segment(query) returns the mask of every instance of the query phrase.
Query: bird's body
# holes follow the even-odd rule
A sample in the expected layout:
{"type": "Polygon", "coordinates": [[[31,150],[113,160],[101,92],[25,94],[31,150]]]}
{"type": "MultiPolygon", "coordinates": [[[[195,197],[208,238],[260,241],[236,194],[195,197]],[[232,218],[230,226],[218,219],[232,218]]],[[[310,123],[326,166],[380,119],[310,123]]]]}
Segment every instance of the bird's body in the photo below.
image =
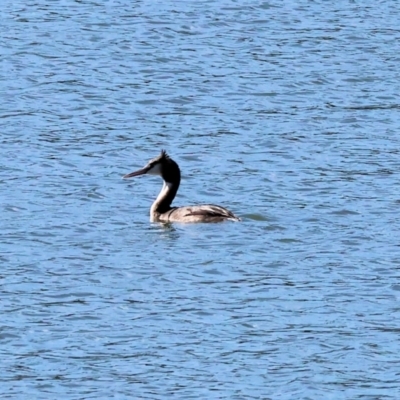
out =
{"type": "Polygon", "coordinates": [[[226,208],[216,205],[200,205],[177,207],[172,207],[171,205],[177,193],[180,183],[181,176],[178,164],[168,156],[166,152],[162,151],[160,155],[152,160],[143,168],[124,176],[126,178],[147,174],[161,176],[165,182],[157,198],[152,205],[150,211],[150,220],[153,222],[181,222],[185,223],[196,222],[220,222],[228,220],[237,221],[241,220],[226,208]]]}

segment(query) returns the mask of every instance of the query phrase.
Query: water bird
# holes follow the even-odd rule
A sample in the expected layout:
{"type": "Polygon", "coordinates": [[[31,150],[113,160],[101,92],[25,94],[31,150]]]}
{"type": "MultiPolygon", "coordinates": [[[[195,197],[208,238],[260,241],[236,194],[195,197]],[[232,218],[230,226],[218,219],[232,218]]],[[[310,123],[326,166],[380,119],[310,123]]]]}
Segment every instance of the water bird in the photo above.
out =
{"type": "Polygon", "coordinates": [[[200,205],[177,207],[170,206],[176,195],[180,185],[181,177],[180,169],[177,163],[171,159],[165,150],[162,150],[160,155],[151,160],[141,169],[123,176],[124,179],[147,174],[161,176],[163,180],[163,186],[158,196],[150,208],[150,222],[181,222],[185,223],[196,222],[222,222],[227,220],[236,221],[240,221],[240,219],[227,209],[221,206],[208,204],[204,205],[200,205]]]}

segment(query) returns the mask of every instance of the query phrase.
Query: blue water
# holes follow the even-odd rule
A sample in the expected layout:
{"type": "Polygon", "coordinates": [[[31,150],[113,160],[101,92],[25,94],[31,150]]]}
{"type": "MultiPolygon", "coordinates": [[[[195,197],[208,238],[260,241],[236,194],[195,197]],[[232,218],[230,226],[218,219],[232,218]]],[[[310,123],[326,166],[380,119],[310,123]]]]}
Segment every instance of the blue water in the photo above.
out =
{"type": "Polygon", "coordinates": [[[250,1],[158,2],[146,1],[7,1],[2,2],[0,92],[0,224],[0,316],[0,397],[14,399],[325,399],[399,399],[400,307],[400,160],[400,55],[400,2],[250,1]],[[224,205],[244,220],[238,223],[163,226],[149,222],[149,208],[162,184],[159,179],[145,176],[127,181],[121,175],[140,168],[164,147],[182,168],[183,180],[175,205],[212,203],[224,205]]]}

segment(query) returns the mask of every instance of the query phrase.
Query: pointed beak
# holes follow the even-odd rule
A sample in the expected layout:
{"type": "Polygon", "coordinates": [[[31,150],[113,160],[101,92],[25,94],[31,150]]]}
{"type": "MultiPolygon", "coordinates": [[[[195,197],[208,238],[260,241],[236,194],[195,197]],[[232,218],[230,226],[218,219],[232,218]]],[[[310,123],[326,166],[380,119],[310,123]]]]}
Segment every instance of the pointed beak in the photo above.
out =
{"type": "Polygon", "coordinates": [[[151,168],[147,167],[145,167],[141,169],[134,172],[132,172],[123,176],[123,179],[129,178],[146,174],[149,170],[151,168]]]}

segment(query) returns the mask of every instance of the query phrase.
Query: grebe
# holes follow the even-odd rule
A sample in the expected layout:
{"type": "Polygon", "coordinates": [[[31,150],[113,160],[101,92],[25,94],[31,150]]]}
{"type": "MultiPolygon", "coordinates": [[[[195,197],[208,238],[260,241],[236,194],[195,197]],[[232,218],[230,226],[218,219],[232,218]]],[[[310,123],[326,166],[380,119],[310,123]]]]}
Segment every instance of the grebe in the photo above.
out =
{"type": "Polygon", "coordinates": [[[239,221],[241,220],[227,209],[217,205],[201,205],[178,207],[170,207],[177,193],[180,184],[181,176],[180,170],[178,164],[168,156],[164,149],[159,156],[149,161],[146,166],[137,171],[124,175],[123,178],[129,178],[145,174],[161,176],[164,181],[163,186],[158,196],[152,205],[150,211],[150,222],[221,222],[226,220],[239,221]]]}

